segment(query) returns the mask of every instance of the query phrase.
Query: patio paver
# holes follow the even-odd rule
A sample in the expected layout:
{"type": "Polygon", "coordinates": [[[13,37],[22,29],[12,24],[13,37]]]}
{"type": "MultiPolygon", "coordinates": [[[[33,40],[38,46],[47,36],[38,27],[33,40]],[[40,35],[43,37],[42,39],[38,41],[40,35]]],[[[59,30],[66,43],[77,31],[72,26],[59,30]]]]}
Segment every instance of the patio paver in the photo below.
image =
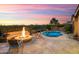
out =
{"type": "MultiPolygon", "coordinates": [[[[37,33],[39,34],[39,38],[34,40],[34,42],[32,43],[27,43],[29,44],[26,43],[22,46],[24,47],[19,48],[19,52],[17,53],[30,54],[50,54],[57,53],[55,54],[59,53],[61,54],[64,53],[79,53],[79,42],[76,40],[68,38],[68,35],[66,34],[62,35],[64,36],[56,37],[51,39],[47,39],[42,36],[40,35],[42,34],[37,33]]],[[[32,36],[36,38],[36,34],[32,34],[34,35],[32,36]]]]}

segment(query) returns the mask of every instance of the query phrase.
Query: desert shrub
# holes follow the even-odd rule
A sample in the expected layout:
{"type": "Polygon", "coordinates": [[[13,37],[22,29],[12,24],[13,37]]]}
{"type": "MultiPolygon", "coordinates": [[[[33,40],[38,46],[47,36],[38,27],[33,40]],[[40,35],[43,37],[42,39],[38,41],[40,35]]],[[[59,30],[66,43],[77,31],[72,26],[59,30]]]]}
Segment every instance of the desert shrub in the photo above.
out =
{"type": "Polygon", "coordinates": [[[64,24],[58,24],[57,27],[64,27],[66,25],[64,24]]]}
{"type": "Polygon", "coordinates": [[[66,33],[72,33],[73,29],[71,24],[66,24],[64,28],[66,33]]]}

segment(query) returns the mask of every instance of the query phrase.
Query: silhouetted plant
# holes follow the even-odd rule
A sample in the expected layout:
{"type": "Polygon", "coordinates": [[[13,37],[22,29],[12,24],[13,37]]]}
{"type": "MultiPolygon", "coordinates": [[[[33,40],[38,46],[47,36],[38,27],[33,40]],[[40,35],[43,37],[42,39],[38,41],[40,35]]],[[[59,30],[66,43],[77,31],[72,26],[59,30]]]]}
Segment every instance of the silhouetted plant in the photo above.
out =
{"type": "Polygon", "coordinates": [[[59,24],[58,20],[56,18],[52,18],[50,21],[50,24],[55,24],[53,25],[59,24]]]}

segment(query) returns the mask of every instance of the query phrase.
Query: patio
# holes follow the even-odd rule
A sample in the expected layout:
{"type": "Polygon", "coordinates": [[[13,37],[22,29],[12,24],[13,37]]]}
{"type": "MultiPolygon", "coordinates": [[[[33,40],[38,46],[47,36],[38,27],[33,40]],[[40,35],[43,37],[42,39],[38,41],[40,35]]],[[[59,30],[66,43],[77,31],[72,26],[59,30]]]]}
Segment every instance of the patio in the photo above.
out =
{"type": "Polygon", "coordinates": [[[68,35],[64,33],[63,36],[58,37],[50,39],[51,38],[47,39],[45,38],[39,33],[34,34],[32,35],[33,37],[32,41],[27,43],[23,43],[23,46],[19,48],[10,49],[10,52],[9,53],[15,54],[19,53],[17,54],[23,54],[21,53],[26,54],[52,54],[54,53],[59,54],[57,53],[61,54],[66,53],[71,53],[69,54],[74,53],[72,54],[77,53],[79,53],[79,42],[73,39],[70,39],[68,35]]]}

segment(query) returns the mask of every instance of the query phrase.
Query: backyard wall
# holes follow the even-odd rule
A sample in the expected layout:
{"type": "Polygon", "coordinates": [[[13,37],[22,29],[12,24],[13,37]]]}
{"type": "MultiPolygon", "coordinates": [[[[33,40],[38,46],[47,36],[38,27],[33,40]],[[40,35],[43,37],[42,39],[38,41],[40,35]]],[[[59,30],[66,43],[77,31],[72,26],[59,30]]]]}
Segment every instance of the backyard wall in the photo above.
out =
{"type": "Polygon", "coordinates": [[[79,4],[73,16],[72,15],[73,27],[74,31],[73,29],[74,35],[75,36],[79,38],[79,4]]]}

